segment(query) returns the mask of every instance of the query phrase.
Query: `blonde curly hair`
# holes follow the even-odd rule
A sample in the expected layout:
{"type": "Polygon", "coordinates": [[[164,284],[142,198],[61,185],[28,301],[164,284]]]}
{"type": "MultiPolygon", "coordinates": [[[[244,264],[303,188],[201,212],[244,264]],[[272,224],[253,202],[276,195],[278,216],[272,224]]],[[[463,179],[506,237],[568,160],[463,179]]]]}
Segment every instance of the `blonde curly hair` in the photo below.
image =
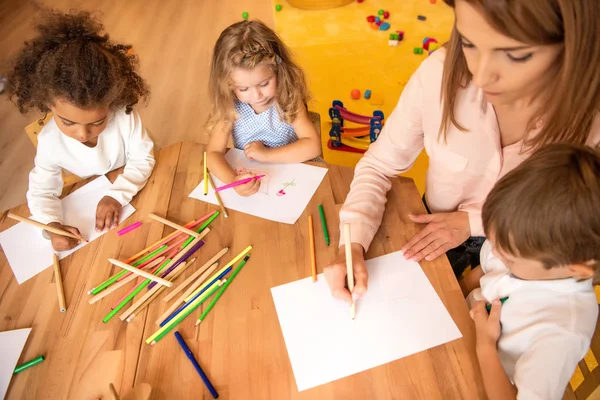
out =
{"type": "Polygon", "coordinates": [[[231,73],[235,68],[252,69],[259,65],[267,65],[275,75],[277,80],[276,99],[281,119],[288,123],[292,123],[298,114],[306,105],[309,99],[309,95],[304,73],[292,59],[290,51],[275,32],[260,21],[241,21],[230,26],[223,31],[215,44],[212,60],[209,84],[209,90],[212,101],[211,109],[206,127],[210,133],[219,130],[231,130],[234,122],[238,117],[234,109],[235,96],[231,79],[231,73]]]}

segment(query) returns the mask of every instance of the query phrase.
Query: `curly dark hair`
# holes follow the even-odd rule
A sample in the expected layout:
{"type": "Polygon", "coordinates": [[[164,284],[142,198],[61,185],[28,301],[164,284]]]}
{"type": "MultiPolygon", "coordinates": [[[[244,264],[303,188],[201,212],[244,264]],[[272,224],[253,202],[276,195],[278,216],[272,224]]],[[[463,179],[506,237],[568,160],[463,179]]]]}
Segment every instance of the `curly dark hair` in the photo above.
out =
{"type": "Polygon", "coordinates": [[[147,101],[149,94],[149,90],[144,80],[136,72],[139,65],[138,57],[131,51],[132,46],[114,43],[104,31],[102,25],[90,12],[80,11],[72,11],[65,13],[46,11],[34,26],[38,34],[33,40],[26,42],[8,76],[8,92],[12,101],[16,96],[16,104],[22,114],[35,108],[47,113],[55,98],[61,98],[82,109],[100,106],[115,109],[125,108],[128,114],[140,100],[147,101]]]}

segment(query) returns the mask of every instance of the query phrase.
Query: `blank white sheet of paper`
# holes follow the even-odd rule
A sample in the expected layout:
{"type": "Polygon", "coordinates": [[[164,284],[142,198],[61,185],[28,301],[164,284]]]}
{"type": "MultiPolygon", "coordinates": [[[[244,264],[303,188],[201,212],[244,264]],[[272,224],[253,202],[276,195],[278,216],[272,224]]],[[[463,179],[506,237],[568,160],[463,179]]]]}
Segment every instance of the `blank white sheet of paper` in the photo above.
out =
{"type": "MultiPolygon", "coordinates": [[[[54,251],[50,241],[44,238],[40,229],[29,224],[21,222],[0,233],[0,244],[18,283],[21,284],[52,265],[54,251]]],[[[77,227],[84,238],[88,239],[90,242],[107,232],[96,232],[95,225],[96,208],[98,203],[110,189],[112,185],[106,176],[101,176],[62,199],[63,212],[65,225],[77,227]]],[[[135,212],[135,208],[129,204],[122,208],[120,216],[120,223],[135,212]]],[[[88,243],[80,243],[77,247],[68,251],[58,252],[59,258],[63,259],[88,243]]]]}
{"type": "Polygon", "coordinates": [[[4,398],[21,353],[26,343],[28,337],[31,331],[31,328],[26,328],[10,331],[0,332],[0,399],[4,398]]]}
{"type": "Polygon", "coordinates": [[[421,268],[417,263],[407,260],[397,252],[366,261],[369,274],[369,289],[356,303],[356,317],[351,321],[348,304],[332,298],[323,274],[319,274],[316,284],[309,278],[274,287],[271,291],[296,382],[299,391],[309,389],[428,349],[462,337],[459,330],[421,268]]]}
{"type": "MultiPolygon", "coordinates": [[[[326,174],[328,169],[304,164],[265,164],[246,159],[243,151],[238,149],[231,149],[224,157],[237,173],[252,172],[257,175],[264,174],[259,191],[254,195],[247,197],[242,197],[232,188],[222,190],[219,194],[226,208],[257,216],[265,219],[288,224],[294,224],[301,215],[326,174]]],[[[207,196],[203,195],[203,181],[191,192],[190,197],[213,204],[218,205],[214,191],[211,187],[207,196]]],[[[223,183],[211,173],[216,187],[223,185],[223,183]]]]}

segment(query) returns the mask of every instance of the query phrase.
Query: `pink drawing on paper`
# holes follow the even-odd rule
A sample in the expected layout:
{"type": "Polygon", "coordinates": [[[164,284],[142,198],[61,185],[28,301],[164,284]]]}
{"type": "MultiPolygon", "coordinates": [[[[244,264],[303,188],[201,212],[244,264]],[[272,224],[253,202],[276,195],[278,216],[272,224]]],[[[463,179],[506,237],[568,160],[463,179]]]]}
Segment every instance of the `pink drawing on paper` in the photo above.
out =
{"type": "Polygon", "coordinates": [[[294,178],[292,181],[288,182],[284,182],[281,189],[277,192],[277,196],[281,197],[287,194],[286,190],[290,187],[296,187],[295,180],[294,178]]]}

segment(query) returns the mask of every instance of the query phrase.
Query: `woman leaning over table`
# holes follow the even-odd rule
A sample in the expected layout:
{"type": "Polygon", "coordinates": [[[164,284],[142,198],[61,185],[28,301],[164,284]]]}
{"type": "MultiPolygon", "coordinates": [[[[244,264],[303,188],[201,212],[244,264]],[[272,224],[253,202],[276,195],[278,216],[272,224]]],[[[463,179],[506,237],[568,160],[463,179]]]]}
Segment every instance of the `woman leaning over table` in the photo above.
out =
{"type": "MultiPolygon", "coordinates": [[[[409,81],[377,141],[373,143],[357,165],[350,192],[340,212],[341,226],[350,223],[355,281],[353,297],[357,298],[367,290],[367,272],[363,257],[381,223],[391,178],[410,169],[423,147],[429,156],[426,189],[423,200],[430,214],[408,216],[413,221],[426,226],[402,248],[406,258],[416,261],[432,260],[446,253],[458,279],[469,265],[479,265],[479,252],[484,240],[481,219],[481,208],[487,195],[497,180],[515,167],[534,151],[549,143],[564,142],[597,145],[600,141],[600,73],[600,48],[597,37],[600,27],[600,5],[597,0],[444,0],[455,12],[455,23],[449,42],[424,61],[409,81]]],[[[339,255],[324,271],[334,298],[350,301],[351,295],[345,287],[346,271],[344,249],[340,248],[339,255]]]]}

